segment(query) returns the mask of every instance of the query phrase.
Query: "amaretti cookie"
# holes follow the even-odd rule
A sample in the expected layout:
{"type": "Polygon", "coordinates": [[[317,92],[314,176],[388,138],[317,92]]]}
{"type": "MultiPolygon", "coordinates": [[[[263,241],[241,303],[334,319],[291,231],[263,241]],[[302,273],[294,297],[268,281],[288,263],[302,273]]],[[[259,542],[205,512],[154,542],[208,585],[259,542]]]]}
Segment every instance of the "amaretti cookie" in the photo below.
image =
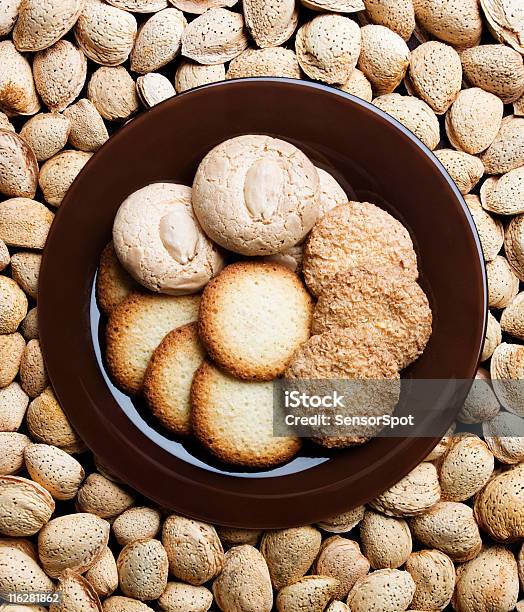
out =
{"type": "Polygon", "coordinates": [[[288,461],[297,453],[301,445],[300,440],[294,437],[277,437],[273,435],[273,386],[271,382],[247,382],[233,377],[205,360],[195,374],[191,390],[191,414],[193,431],[200,442],[213,454],[224,462],[251,467],[268,468],[288,461]]]}
{"type": "Polygon", "coordinates": [[[328,212],[339,205],[346,204],[349,202],[348,196],[342,187],[334,177],[334,176],[325,170],[317,167],[317,171],[319,175],[320,183],[319,206],[319,220],[328,212]]]}
{"type": "Polygon", "coordinates": [[[96,292],[98,305],[103,312],[107,315],[128,295],[134,291],[138,290],[139,286],[134,280],[123,268],[118,260],[112,243],[108,243],[102,252],[96,282],[96,292]]]}
{"type": "Polygon", "coordinates": [[[182,295],[196,293],[224,266],[223,258],[217,247],[202,231],[193,213],[191,202],[191,188],[182,185],[171,183],[153,183],[131,194],[121,205],[115,218],[113,229],[113,240],[116,253],[124,268],[142,285],[151,291],[175,295],[182,295]]]}
{"type": "Polygon", "coordinates": [[[200,164],[194,180],[192,198],[195,213],[203,229],[212,240],[229,250],[245,255],[266,255],[281,252],[298,243],[304,238],[318,218],[319,178],[317,170],[309,159],[295,146],[282,140],[262,135],[246,135],[227,140],[210,151],[200,164]]]}
{"type": "Polygon", "coordinates": [[[190,391],[194,373],[203,362],[205,355],[205,351],[199,339],[196,323],[190,323],[174,330],[167,335],[155,350],[147,368],[144,380],[143,393],[149,407],[156,418],[168,429],[178,435],[186,435],[191,432],[190,413],[190,391]]]}
{"type": "Polygon", "coordinates": [[[307,240],[304,252],[303,272],[307,286],[313,294],[319,295],[323,289],[331,284],[335,274],[356,267],[365,267],[369,268],[390,266],[414,279],[418,279],[417,259],[409,233],[405,227],[387,212],[370,203],[350,202],[349,204],[338,206],[327,213],[313,228],[307,240]]]}
{"type": "Polygon", "coordinates": [[[432,327],[432,313],[425,293],[415,280],[404,274],[399,274],[397,269],[389,267],[384,269],[374,269],[356,268],[336,275],[330,285],[322,291],[315,306],[312,331],[316,335],[335,328],[347,328],[365,333],[377,343],[385,346],[393,356],[401,369],[414,362],[424,350],[431,335],[432,327]]]}
{"type": "Polygon", "coordinates": [[[200,296],[165,296],[152,294],[132,293],[127,297],[111,312],[106,329],[106,358],[108,369],[114,383],[123,391],[134,395],[140,391],[148,363],[155,349],[170,331],[197,319],[200,296]]]}
{"type": "MultiPolygon", "coordinates": [[[[337,408],[338,413],[345,416],[376,417],[393,413],[400,397],[400,380],[398,363],[384,345],[378,344],[365,331],[359,332],[352,329],[334,329],[314,336],[298,349],[285,373],[285,377],[290,380],[297,379],[303,381],[300,390],[308,389],[309,393],[314,394],[320,391],[320,395],[337,388],[345,398],[344,409],[337,408]],[[322,386],[322,380],[332,380],[334,386],[322,386]]],[[[315,437],[315,441],[326,447],[341,447],[364,443],[379,432],[382,427],[371,424],[354,425],[350,431],[351,435],[339,435],[336,427],[328,426],[326,430],[319,428],[319,436],[315,437]]]]}
{"type": "Polygon", "coordinates": [[[222,273],[210,282],[203,292],[199,315],[199,333],[206,349],[212,358],[233,375],[246,380],[270,380],[283,373],[297,348],[309,338],[311,325],[313,305],[311,298],[297,275],[281,265],[258,262],[238,262],[225,268],[222,273]]]}

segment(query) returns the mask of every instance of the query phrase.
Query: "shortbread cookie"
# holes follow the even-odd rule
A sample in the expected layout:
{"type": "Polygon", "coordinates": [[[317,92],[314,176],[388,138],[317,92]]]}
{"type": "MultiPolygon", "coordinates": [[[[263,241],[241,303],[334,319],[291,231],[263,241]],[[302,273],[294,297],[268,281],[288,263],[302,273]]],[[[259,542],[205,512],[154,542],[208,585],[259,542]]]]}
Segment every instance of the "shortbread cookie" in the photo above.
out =
{"type": "Polygon", "coordinates": [[[304,276],[307,286],[315,295],[319,295],[323,289],[331,284],[335,274],[356,267],[366,267],[370,268],[392,266],[414,279],[418,279],[417,259],[411,238],[406,228],[387,212],[370,203],[351,202],[337,207],[326,214],[313,228],[305,245],[303,268],[304,276]]]}
{"type": "Polygon", "coordinates": [[[202,231],[193,213],[191,202],[191,188],[173,183],[153,183],[131,194],[121,205],[115,218],[113,229],[114,248],[120,261],[127,271],[142,285],[151,291],[175,295],[185,295],[199,292],[212,277],[220,271],[224,264],[223,257],[217,248],[202,231]]]}
{"type": "Polygon", "coordinates": [[[284,266],[259,262],[238,262],[225,268],[223,272],[207,285],[202,296],[199,317],[199,333],[207,351],[216,362],[235,376],[248,380],[270,380],[283,373],[297,348],[309,338],[313,306],[311,298],[297,275],[284,266]]]}
{"type": "MultiPolygon", "coordinates": [[[[392,414],[399,400],[400,394],[400,381],[398,365],[390,352],[382,345],[378,344],[364,332],[360,333],[347,329],[335,329],[312,337],[296,351],[292,361],[285,373],[285,378],[301,380],[298,390],[323,395],[336,389],[345,397],[343,409],[336,409],[331,416],[338,414],[346,416],[373,417],[392,414]],[[323,380],[333,381],[329,384],[322,386],[323,380]]],[[[314,440],[326,447],[340,447],[361,444],[367,441],[382,429],[381,425],[366,424],[356,425],[351,428],[351,435],[345,435],[346,431],[339,435],[339,430],[334,424],[330,426],[318,428],[319,434],[314,440]]]]}
{"type": "Polygon", "coordinates": [[[143,393],[149,407],[157,419],[168,429],[176,434],[185,435],[191,433],[190,412],[190,389],[194,373],[202,363],[205,356],[205,352],[199,338],[196,323],[190,323],[174,330],[167,335],[155,350],[147,368],[144,380],[143,393]]]}
{"type": "Polygon", "coordinates": [[[200,442],[213,454],[224,462],[239,465],[262,468],[268,468],[288,461],[297,453],[301,445],[299,438],[289,437],[277,437],[273,435],[273,384],[269,382],[249,382],[240,380],[219,369],[208,361],[204,361],[195,374],[191,390],[191,414],[193,431],[200,442]]]}
{"type": "Polygon", "coordinates": [[[138,285],[134,280],[123,268],[118,260],[112,243],[109,243],[103,250],[100,260],[99,268],[97,274],[96,289],[97,301],[101,310],[107,315],[127,296],[138,289],[138,285]]]}
{"type": "Polygon", "coordinates": [[[164,296],[148,294],[132,293],[121,302],[110,314],[106,330],[106,359],[109,372],[115,384],[126,393],[135,394],[140,391],[148,363],[155,349],[170,331],[197,319],[200,296],[164,296]]]}
{"type": "Polygon", "coordinates": [[[321,168],[317,168],[319,176],[320,182],[319,209],[320,210],[319,219],[320,219],[328,212],[339,205],[350,203],[345,191],[335,178],[329,173],[321,168]]]}
{"type": "Polygon", "coordinates": [[[312,162],[295,146],[282,140],[261,135],[245,135],[223,142],[208,153],[199,166],[194,180],[192,199],[195,213],[202,227],[210,238],[227,249],[245,255],[266,255],[284,251],[304,238],[318,218],[319,176],[312,162]]]}
{"type": "Polygon", "coordinates": [[[432,313],[425,293],[415,280],[390,267],[380,270],[357,268],[336,275],[330,285],[326,287],[320,295],[315,307],[312,330],[315,335],[336,328],[346,328],[365,333],[377,343],[385,346],[393,356],[401,369],[406,367],[418,358],[425,348],[432,332],[432,313]]]}

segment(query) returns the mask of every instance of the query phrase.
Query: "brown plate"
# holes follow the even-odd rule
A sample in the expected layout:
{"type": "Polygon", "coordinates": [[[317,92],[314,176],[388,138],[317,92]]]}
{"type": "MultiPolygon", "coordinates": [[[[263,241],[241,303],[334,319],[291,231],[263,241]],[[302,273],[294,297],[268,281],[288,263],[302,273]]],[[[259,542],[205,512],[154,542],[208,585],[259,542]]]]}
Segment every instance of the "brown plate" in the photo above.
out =
{"type": "MultiPolygon", "coordinates": [[[[331,453],[307,445],[298,457],[285,466],[266,472],[234,471],[211,460],[190,444],[183,444],[153,423],[141,405],[114,389],[107,376],[101,357],[99,314],[93,296],[93,284],[102,248],[110,240],[113,220],[119,205],[130,193],[154,181],[171,180],[190,185],[199,162],[212,147],[226,139],[245,133],[267,133],[296,143],[318,164],[334,173],[354,197],[376,202],[397,216],[409,228],[418,252],[422,285],[429,295],[434,314],[434,332],[425,353],[409,370],[406,376],[424,379],[469,379],[474,377],[484,337],[487,303],[485,271],[479,241],[468,211],[459,192],[434,156],[407,130],[376,108],[347,94],[322,85],[286,79],[249,79],[210,85],[180,95],[144,113],[122,128],[90,161],[75,182],[59,210],[49,236],[40,273],[39,314],[41,339],[50,378],[62,407],[81,436],[105,466],[144,495],[183,514],[214,523],[240,527],[278,528],[317,521],[368,501],[412,470],[436,444],[438,438],[381,438],[357,448],[331,453]]],[[[442,396],[434,398],[433,435],[442,435],[454,419],[461,399],[446,402],[442,396]]]]}

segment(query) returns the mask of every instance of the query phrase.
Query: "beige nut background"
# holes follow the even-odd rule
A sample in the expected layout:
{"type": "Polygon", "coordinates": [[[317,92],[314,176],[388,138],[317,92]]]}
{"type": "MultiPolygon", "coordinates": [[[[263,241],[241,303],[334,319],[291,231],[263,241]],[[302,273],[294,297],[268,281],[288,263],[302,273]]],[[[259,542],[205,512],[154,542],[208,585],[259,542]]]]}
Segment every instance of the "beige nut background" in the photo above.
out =
{"type": "MultiPolygon", "coordinates": [[[[524,610],[524,436],[507,435],[522,431],[524,399],[518,388],[524,377],[524,217],[522,183],[524,160],[524,19],[520,0],[234,0],[0,0],[0,455],[0,590],[45,591],[58,587],[65,600],[50,612],[205,612],[211,610],[254,612],[351,612],[420,610],[468,612],[524,610]],[[314,78],[380,106],[418,135],[432,149],[464,195],[478,230],[489,272],[491,302],[479,380],[485,385],[471,394],[455,430],[474,429],[477,434],[454,437],[451,430],[421,465],[367,506],[329,518],[317,525],[270,531],[218,528],[171,514],[119,483],[92,457],[68,421],[47,380],[38,337],[38,294],[36,288],[40,258],[56,207],[83,164],[124,122],[168,97],[208,83],[252,75],[314,78]]],[[[105,294],[111,307],[136,287],[120,270],[108,264],[107,276],[118,279],[115,292],[105,294]]],[[[345,196],[321,175],[326,208],[345,196]]],[[[296,268],[303,248],[301,244],[280,257],[296,268]]],[[[47,608],[4,605],[5,612],[42,612],[47,608]]]]}

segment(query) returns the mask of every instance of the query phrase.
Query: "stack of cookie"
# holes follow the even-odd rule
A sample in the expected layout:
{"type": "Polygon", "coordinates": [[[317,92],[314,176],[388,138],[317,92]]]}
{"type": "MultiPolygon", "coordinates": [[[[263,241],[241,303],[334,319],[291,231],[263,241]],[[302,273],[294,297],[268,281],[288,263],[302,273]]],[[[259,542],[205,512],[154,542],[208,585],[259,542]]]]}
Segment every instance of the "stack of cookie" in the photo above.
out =
{"type": "MultiPolygon", "coordinates": [[[[142,394],[161,425],[180,436],[194,435],[219,461],[264,469],[290,460],[300,449],[299,438],[273,436],[273,381],[278,378],[399,379],[399,371],[420,356],[431,334],[431,311],[426,297],[416,281],[418,274],[416,256],[407,230],[387,213],[372,204],[351,202],[337,181],[326,171],[317,169],[298,148],[279,139],[252,135],[234,138],[215,147],[200,163],[192,188],[165,182],[148,186],[131,195],[120,208],[114,221],[113,242],[103,252],[97,279],[98,305],[108,317],[106,332],[106,363],[115,385],[130,395],[142,394]]],[[[367,440],[342,437],[317,440],[326,446],[345,446],[367,440]]],[[[398,397],[393,393],[379,400],[392,412],[398,397]]]]}

